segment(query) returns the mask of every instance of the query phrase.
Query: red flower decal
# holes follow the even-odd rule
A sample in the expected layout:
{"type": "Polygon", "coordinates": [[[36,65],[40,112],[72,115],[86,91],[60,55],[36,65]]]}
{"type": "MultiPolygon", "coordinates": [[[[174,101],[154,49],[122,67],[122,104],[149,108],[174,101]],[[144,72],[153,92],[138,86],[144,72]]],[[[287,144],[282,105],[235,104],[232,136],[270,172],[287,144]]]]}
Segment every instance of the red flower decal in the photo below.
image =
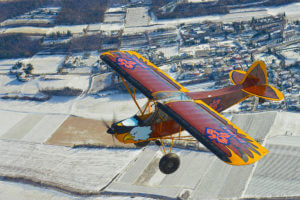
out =
{"type": "Polygon", "coordinates": [[[222,106],[220,105],[221,101],[221,99],[220,98],[217,98],[213,99],[211,103],[209,105],[210,107],[219,112],[222,110],[222,106]]]}
{"type": "Polygon", "coordinates": [[[234,133],[229,129],[227,127],[223,127],[222,129],[227,132],[231,134],[232,136],[233,134],[233,138],[234,138],[240,143],[247,143],[243,138],[239,137],[240,136],[234,133]]]}
{"type": "Polygon", "coordinates": [[[132,69],[133,70],[137,64],[137,63],[131,60],[130,60],[123,58],[120,57],[116,59],[118,65],[119,65],[123,67],[128,69],[132,69]]]}
{"type": "Polygon", "coordinates": [[[212,140],[214,140],[218,143],[224,144],[225,145],[229,145],[230,143],[230,142],[229,138],[233,137],[233,134],[229,132],[224,132],[220,131],[210,128],[207,127],[205,130],[205,133],[208,138],[212,140]]]}

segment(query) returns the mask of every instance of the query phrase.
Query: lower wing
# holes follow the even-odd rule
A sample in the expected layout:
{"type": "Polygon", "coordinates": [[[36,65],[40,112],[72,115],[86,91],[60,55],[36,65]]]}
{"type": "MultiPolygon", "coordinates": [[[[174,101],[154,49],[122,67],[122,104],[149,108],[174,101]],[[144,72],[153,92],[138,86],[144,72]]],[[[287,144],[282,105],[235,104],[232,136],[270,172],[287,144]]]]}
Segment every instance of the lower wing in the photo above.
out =
{"type": "Polygon", "coordinates": [[[162,103],[158,103],[158,107],[161,109],[171,117],[194,137],[204,145],[218,157],[225,162],[232,165],[247,165],[255,162],[268,153],[268,150],[266,149],[244,132],[235,125],[204,103],[198,102],[196,103],[192,101],[173,101],[175,102],[162,103]]]}

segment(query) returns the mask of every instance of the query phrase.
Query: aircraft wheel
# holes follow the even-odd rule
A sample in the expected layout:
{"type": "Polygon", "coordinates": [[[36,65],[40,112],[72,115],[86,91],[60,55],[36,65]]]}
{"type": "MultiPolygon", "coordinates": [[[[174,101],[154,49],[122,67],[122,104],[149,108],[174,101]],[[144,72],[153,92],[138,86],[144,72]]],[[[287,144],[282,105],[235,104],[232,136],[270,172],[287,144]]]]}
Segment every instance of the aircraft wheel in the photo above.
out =
{"type": "Polygon", "coordinates": [[[139,148],[142,148],[146,146],[151,142],[149,141],[144,141],[142,142],[134,143],[135,146],[139,148]]]}
{"type": "Polygon", "coordinates": [[[179,168],[180,162],[179,156],[174,153],[169,153],[165,155],[160,159],[159,166],[160,171],[165,174],[170,174],[174,172],[179,168]]]}

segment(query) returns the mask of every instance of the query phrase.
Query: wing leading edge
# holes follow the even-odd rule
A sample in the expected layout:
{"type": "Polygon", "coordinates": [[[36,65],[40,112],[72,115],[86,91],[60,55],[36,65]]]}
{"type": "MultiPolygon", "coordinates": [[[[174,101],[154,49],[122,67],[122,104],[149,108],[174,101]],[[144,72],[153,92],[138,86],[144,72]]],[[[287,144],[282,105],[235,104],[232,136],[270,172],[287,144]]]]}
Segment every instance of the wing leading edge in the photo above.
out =
{"type": "Polygon", "coordinates": [[[101,59],[105,62],[111,67],[120,75],[135,87],[141,91],[144,95],[151,99],[153,98],[152,94],[156,92],[163,91],[177,91],[188,92],[188,90],[182,86],[149,61],[137,53],[133,51],[109,51],[111,52],[106,52],[101,55],[101,59]]]}
{"type": "Polygon", "coordinates": [[[194,137],[210,150],[218,157],[225,162],[232,165],[247,165],[255,162],[268,153],[268,151],[257,142],[244,132],[228,120],[214,110],[208,107],[205,103],[188,101],[176,101],[163,104],[159,103],[158,106],[178,123],[194,137]]]}

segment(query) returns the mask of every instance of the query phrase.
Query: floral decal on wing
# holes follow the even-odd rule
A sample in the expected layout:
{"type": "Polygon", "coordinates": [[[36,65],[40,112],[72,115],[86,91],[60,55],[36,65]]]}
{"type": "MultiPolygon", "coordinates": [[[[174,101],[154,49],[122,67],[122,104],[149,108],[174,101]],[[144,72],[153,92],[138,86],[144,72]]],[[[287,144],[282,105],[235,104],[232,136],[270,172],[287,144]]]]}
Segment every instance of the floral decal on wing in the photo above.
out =
{"type": "Polygon", "coordinates": [[[261,154],[256,150],[257,148],[253,143],[252,145],[251,140],[247,139],[243,134],[240,134],[236,132],[233,132],[232,130],[225,126],[219,128],[219,130],[208,127],[205,128],[205,136],[219,145],[221,149],[225,150],[229,158],[231,155],[230,151],[226,150],[227,148],[230,149],[240,157],[246,162],[248,161],[248,156],[252,158],[253,158],[253,152],[257,153],[259,155],[261,154]]]}
{"type": "Polygon", "coordinates": [[[131,69],[132,70],[136,67],[137,63],[129,59],[121,58],[123,57],[118,57],[116,60],[116,61],[118,65],[128,69],[131,69]]]}
{"type": "Polygon", "coordinates": [[[221,105],[221,100],[222,102],[221,98],[214,98],[210,104],[209,105],[210,107],[219,112],[223,110],[223,107],[221,105]]]}
{"type": "Polygon", "coordinates": [[[230,144],[230,140],[228,139],[234,136],[232,133],[228,132],[220,131],[207,127],[205,130],[205,133],[208,138],[212,140],[214,140],[218,143],[225,144],[223,145],[228,145],[230,144]]]}

